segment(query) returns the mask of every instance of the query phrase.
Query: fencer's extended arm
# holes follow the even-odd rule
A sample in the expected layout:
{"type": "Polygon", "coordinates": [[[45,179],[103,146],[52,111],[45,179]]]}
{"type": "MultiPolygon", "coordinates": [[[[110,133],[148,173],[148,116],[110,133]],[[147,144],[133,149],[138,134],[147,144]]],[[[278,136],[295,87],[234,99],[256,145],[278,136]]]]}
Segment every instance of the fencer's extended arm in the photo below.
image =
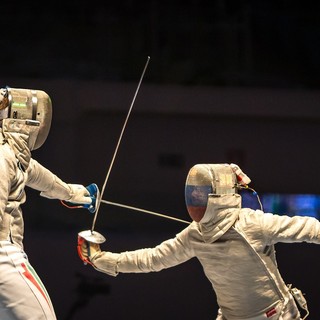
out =
{"type": "MultiPolygon", "coordinates": [[[[116,276],[120,273],[144,273],[155,272],[178,265],[192,258],[195,254],[188,243],[188,237],[187,228],[184,230],[174,238],[165,241],[153,248],[147,248],[130,251],[119,253],[114,253],[100,250],[99,246],[93,244],[90,250],[91,256],[89,259],[94,268],[99,271],[108,274],[112,276],[116,276]]],[[[84,251],[87,256],[89,251],[84,251]]]]}
{"type": "Polygon", "coordinates": [[[27,172],[28,173],[28,177],[26,185],[41,192],[40,195],[47,198],[54,199],[64,200],[80,204],[89,204],[93,201],[91,200],[89,191],[81,184],[68,184],[63,181],[49,170],[41,165],[35,159],[31,159],[27,172]]]}
{"type": "Polygon", "coordinates": [[[257,231],[257,226],[261,230],[261,234],[264,238],[264,242],[270,245],[280,242],[288,243],[301,242],[306,242],[320,244],[320,222],[316,219],[312,217],[300,216],[294,216],[292,217],[284,215],[279,215],[268,213],[259,213],[261,214],[250,215],[250,223],[246,227],[246,233],[251,233],[250,229],[257,231]]]}

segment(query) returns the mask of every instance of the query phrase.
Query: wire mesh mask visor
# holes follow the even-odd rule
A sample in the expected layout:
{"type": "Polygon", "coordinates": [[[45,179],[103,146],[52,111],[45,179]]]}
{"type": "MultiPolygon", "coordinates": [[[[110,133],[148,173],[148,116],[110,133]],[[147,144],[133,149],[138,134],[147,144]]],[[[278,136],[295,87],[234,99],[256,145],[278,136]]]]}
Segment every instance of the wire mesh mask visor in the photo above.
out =
{"type": "Polygon", "coordinates": [[[236,185],[237,181],[236,175],[229,164],[197,164],[190,169],[185,184],[185,200],[187,209],[190,216],[194,221],[199,222],[203,217],[207,208],[208,196],[210,194],[230,194],[237,193],[236,185]]]}

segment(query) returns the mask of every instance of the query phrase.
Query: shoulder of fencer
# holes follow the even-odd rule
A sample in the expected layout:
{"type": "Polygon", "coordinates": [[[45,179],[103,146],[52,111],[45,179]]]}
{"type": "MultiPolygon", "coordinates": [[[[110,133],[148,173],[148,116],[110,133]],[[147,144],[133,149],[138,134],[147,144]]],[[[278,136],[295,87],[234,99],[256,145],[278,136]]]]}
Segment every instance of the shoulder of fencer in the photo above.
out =
{"type": "Polygon", "coordinates": [[[14,168],[16,164],[17,161],[16,160],[15,154],[13,150],[10,146],[9,144],[4,141],[0,141],[0,160],[1,166],[0,164],[1,170],[4,170],[6,168],[10,167],[14,168]]]}
{"type": "Polygon", "coordinates": [[[263,221],[268,215],[268,219],[272,219],[274,218],[272,214],[266,213],[260,210],[256,210],[249,208],[241,208],[239,212],[238,218],[236,222],[236,224],[244,230],[247,229],[254,230],[259,229],[263,226],[264,222],[263,221]]]}
{"type": "Polygon", "coordinates": [[[198,223],[194,221],[193,220],[187,227],[183,229],[179,232],[176,234],[175,239],[180,239],[184,240],[188,238],[193,231],[198,229],[198,223]]]}
{"type": "Polygon", "coordinates": [[[191,242],[199,237],[199,223],[194,221],[192,222],[185,228],[178,233],[176,235],[174,239],[177,241],[181,243],[181,245],[188,247],[190,245],[190,241],[191,242]]]}
{"type": "Polygon", "coordinates": [[[246,223],[251,223],[260,222],[265,219],[275,219],[276,221],[276,217],[274,214],[265,212],[259,209],[243,208],[241,208],[239,214],[239,220],[241,220],[246,223]]]}

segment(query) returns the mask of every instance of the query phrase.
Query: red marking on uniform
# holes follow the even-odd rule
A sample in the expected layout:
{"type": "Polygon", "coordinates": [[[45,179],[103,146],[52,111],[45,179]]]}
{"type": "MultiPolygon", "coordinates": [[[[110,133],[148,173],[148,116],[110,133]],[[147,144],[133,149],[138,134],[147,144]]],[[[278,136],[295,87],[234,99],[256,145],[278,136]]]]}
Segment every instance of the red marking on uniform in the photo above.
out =
{"type": "Polygon", "coordinates": [[[49,305],[49,303],[47,299],[46,295],[39,285],[35,278],[33,276],[29,271],[24,263],[21,264],[21,265],[24,270],[23,275],[35,286],[45,299],[49,305]]]}
{"type": "Polygon", "coordinates": [[[268,311],[266,313],[267,318],[271,317],[272,316],[277,313],[276,309],[274,308],[273,308],[268,311]]]}

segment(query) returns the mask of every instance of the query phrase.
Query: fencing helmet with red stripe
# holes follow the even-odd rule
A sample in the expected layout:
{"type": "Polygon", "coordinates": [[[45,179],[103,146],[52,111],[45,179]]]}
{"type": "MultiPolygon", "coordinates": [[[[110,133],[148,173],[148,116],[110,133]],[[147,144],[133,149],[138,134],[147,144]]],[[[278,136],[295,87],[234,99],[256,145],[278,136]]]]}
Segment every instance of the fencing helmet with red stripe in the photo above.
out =
{"type": "Polygon", "coordinates": [[[203,217],[207,208],[208,196],[210,194],[231,194],[238,193],[238,188],[239,184],[246,185],[251,181],[236,164],[197,164],[190,169],[186,180],[185,189],[185,199],[188,212],[193,221],[199,222],[203,217]]]}

